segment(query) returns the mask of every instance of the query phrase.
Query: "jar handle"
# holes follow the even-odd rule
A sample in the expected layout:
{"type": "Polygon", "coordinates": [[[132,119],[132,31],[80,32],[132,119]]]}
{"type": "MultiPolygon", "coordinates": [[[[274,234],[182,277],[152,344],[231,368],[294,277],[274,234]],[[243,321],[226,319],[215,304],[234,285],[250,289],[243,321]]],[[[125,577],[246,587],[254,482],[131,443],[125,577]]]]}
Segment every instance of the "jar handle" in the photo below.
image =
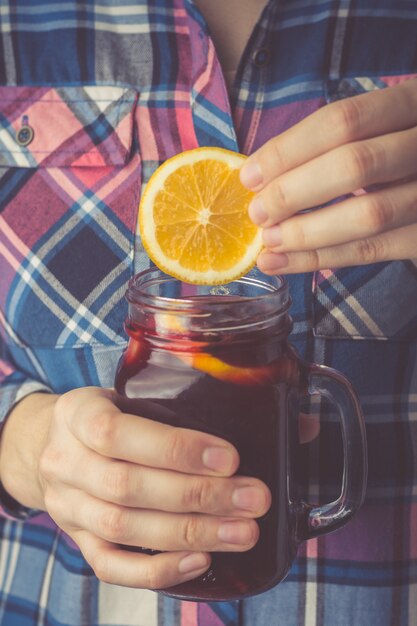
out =
{"type": "Polygon", "coordinates": [[[331,368],[324,366],[302,362],[301,371],[305,389],[307,395],[322,395],[334,403],[338,409],[341,425],[342,438],[344,457],[344,465],[341,490],[339,497],[335,501],[319,506],[315,506],[302,502],[301,518],[297,533],[300,540],[306,540],[337,529],[345,524],[362,505],[365,495],[367,480],[367,453],[366,436],[364,420],[358,398],[350,382],[342,374],[331,368]]]}

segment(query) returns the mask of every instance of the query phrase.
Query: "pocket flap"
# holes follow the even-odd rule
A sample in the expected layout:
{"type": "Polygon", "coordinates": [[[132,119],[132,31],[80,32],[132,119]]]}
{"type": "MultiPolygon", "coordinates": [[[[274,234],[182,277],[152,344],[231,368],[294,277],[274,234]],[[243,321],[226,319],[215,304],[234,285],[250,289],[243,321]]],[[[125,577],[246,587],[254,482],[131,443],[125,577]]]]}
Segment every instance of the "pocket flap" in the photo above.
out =
{"type": "Polygon", "coordinates": [[[324,270],[314,274],[314,335],[330,338],[345,338],[416,341],[417,337],[417,271],[415,263],[411,261],[395,261],[335,270],[324,270]]]}
{"type": "Polygon", "coordinates": [[[7,86],[0,88],[0,166],[29,168],[36,167],[85,167],[118,166],[125,164],[129,157],[132,145],[134,110],[137,97],[135,90],[111,86],[57,87],[33,87],[7,86]]]}

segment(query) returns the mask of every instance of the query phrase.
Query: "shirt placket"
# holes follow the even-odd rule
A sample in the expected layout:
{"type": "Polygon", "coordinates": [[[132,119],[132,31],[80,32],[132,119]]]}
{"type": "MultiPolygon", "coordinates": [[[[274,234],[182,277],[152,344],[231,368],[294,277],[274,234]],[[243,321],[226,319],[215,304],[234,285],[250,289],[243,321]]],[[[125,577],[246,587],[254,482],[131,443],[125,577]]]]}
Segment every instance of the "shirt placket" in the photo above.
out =
{"type": "MultiPolygon", "coordinates": [[[[203,17],[191,0],[185,0],[184,5],[188,14],[189,48],[192,52],[190,83],[190,104],[194,127],[194,132],[198,145],[203,146],[211,145],[244,152],[249,152],[256,134],[262,112],[267,83],[267,70],[270,60],[269,40],[270,33],[266,26],[270,18],[269,11],[273,10],[273,3],[267,5],[249,40],[241,60],[235,85],[236,100],[241,99],[246,101],[244,125],[239,126],[243,118],[233,114],[233,106],[235,99],[230,100],[220,62],[203,17]],[[240,129],[240,141],[238,142],[235,129],[235,123],[240,129]],[[245,84],[251,85],[249,90],[245,84]],[[240,85],[241,80],[245,83],[240,85]]],[[[237,601],[203,603],[181,602],[179,616],[177,612],[178,626],[242,626],[242,601],[237,601]]]]}
{"type": "Polygon", "coordinates": [[[271,26],[276,18],[277,7],[275,2],[270,1],[265,7],[248,41],[240,61],[236,76],[232,99],[233,119],[240,151],[245,154],[250,154],[254,149],[264,106],[268,87],[268,71],[271,60],[271,43],[272,31],[271,26]]]}
{"type": "MultiPolygon", "coordinates": [[[[185,0],[184,5],[188,13],[189,37],[189,48],[192,52],[190,84],[190,105],[194,128],[194,135],[199,146],[215,146],[237,151],[238,147],[226,84],[220,63],[203,17],[191,0],[185,0]]],[[[173,609],[175,613],[174,619],[176,626],[241,626],[241,605],[240,601],[222,602],[188,602],[180,601],[179,610],[175,610],[175,606],[167,604],[167,608],[173,609]]]]}
{"type": "MultiPolygon", "coordinates": [[[[239,145],[237,139],[232,111],[232,107],[222,69],[203,17],[191,0],[185,0],[185,5],[189,15],[190,50],[192,50],[192,71],[190,96],[195,135],[199,145],[211,145],[239,151],[245,146],[245,140],[239,145]]],[[[205,603],[181,602],[179,616],[177,612],[178,626],[242,626],[242,601],[231,601],[229,602],[211,602],[205,603]]],[[[266,77],[265,69],[269,61],[267,42],[267,34],[262,27],[256,27],[242,59],[244,67],[243,73],[256,74],[257,90],[264,92],[266,77]],[[248,60],[247,66],[244,59],[248,60]]],[[[249,125],[250,130],[256,132],[263,101],[261,96],[259,100],[260,106],[253,109],[253,120],[249,125]]]]}
{"type": "Polygon", "coordinates": [[[215,48],[204,19],[200,12],[191,0],[185,0],[185,5],[189,18],[188,23],[189,27],[190,49],[192,54],[191,67],[190,104],[192,115],[195,135],[199,146],[215,146],[231,150],[238,151],[238,146],[230,103],[225,80],[215,48]]]}
{"type": "Polygon", "coordinates": [[[249,154],[253,148],[262,114],[268,82],[268,69],[271,59],[270,42],[272,34],[269,25],[273,23],[277,9],[275,2],[270,1],[265,7],[248,41],[240,61],[231,98],[229,95],[222,69],[204,19],[192,0],[184,0],[189,15],[190,31],[190,45],[193,55],[193,69],[191,93],[191,107],[193,114],[194,126],[199,145],[213,145],[249,154]]]}

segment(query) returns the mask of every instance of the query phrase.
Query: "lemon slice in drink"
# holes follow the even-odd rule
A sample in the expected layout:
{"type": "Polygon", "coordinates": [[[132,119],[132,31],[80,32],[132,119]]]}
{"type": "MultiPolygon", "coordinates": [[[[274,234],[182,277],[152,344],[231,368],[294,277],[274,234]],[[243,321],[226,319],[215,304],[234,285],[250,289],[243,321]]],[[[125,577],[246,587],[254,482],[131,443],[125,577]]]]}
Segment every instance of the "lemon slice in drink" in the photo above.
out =
{"type": "Polygon", "coordinates": [[[248,215],[248,206],[254,194],[240,183],[239,170],[247,157],[240,154],[219,148],[203,147],[181,153],[164,162],[151,177],[147,185],[139,206],[139,227],[144,247],[152,261],[165,272],[185,282],[195,284],[223,284],[241,277],[255,265],[257,257],[262,248],[261,229],[252,223],[248,215]]]}

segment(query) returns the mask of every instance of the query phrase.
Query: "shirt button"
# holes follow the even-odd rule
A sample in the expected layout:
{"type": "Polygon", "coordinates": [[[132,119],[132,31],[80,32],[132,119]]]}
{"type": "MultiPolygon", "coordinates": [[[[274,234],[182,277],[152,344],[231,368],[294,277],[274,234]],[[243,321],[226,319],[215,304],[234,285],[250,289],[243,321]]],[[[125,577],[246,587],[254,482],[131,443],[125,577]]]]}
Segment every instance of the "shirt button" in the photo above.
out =
{"type": "Polygon", "coordinates": [[[261,47],[255,51],[252,58],[254,63],[257,67],[261,67],[265,66],[269,63],[271,56],[270,52],[267,48],[263,47],[261,47]]]}
{"type": "Polygon", "coordinates": [[[34,131],[32,127],[28,125],[24,125],[18,131],[16,136],[16,140],[19,145],[24,147],[30,144],[34,137],[34,131]]]}

